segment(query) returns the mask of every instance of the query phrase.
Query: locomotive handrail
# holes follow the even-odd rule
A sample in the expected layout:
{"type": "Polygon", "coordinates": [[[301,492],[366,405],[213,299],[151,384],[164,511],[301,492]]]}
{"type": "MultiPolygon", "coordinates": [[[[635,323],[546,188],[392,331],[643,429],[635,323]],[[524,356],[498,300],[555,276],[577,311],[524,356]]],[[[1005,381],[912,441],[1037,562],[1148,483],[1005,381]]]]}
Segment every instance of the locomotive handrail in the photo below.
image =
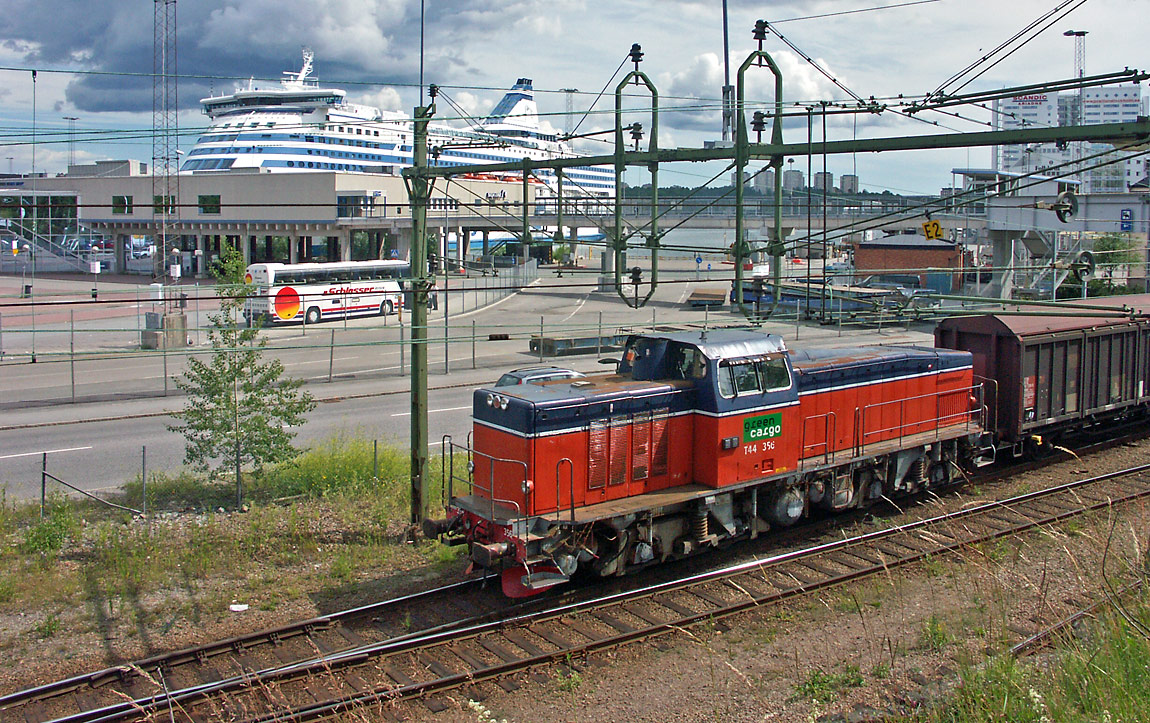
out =
{"type": "Polygon", "coordinates": [[[856,430],[856,451],[861,454],[868,444],[869,438],[890,433],[896,434],[898,439],[905,438],[907,427],[931,424],[935,425],[929,431],[934,433],[935,438],[939,438],[942,428],[955,425],[950,420],[965,418],[968,427],[971,420],[971,410],[967,404],[964,411],[943,414],[941,406],[944,398],[962,395],[967,398],[978,386],[972,386],[958,390],[947,390],[877,403],[858,408],[859,424],[856,430]],[[867,411],[876,410],[898,403],[899,420],[897,426],[866,430],[867,411]],[[906,423],[906,410],[908,403],[933,398],[935,405],[935,418],[917,420],[912,423],[906,423]]]}
{"type": "MultiPolygon", "coordinates": [[[[495,507],[497,503],[513,508],[515,515],[513,522],[524,521],[528,518],[526,506],[528,490],[526,484],[528,480],[528,472],[527,463],[521,460],[508,459],[495,457],[478,451],[469,446],[457,445],[450,441],[449,435],[445,435],[446,443],[451,445],[450,455],[452,459],[449,463],[453,471],[453,462],[454,452],[457,447],[467,452],[469,459],[468,469],[470,477],[469,481],[472,491],[487,492],[490,504],[490,519],[495,520],[495,507]],[[494,490],[494,482],[495,466],[499,463],[505,463],[522,467],[523,474],[520,488],[524,495],[524,504],[508,499],[496,498],[494,490]],[[474,458],[477,455],[489,460],[488,472],[489,476],[489,486],[485,488],[477,483],[474,474],[474,458]]],[[[454,474],[448,478],[449,499],[454,497],[453,488],[454,474]]]]}
{"type": "Polygon", "coordinates": [[[556,521],[558,522],[561,516],[560,495],[560,468],[563,463],[567,463],[569,470],[570,500],[570,516],[571,524],[574,525],[575,521],[575,509],[574,486],[574,466],[573,461],[569,458],[565,457],[556,462],[556,521]]]}
{"type": "Polygon", "coordinates": [[[802,442],[800,463],[808,459],[807,451],[823,446],[823,464],[829,464],[835,454],[832,445],[837,430],[837,415],[833,410],[822,414],[805,417],[802,429],[803,438],[802,442]],[[824,418],[824,441],[820,444],[806,445],[806,422],[820,417],[824,418]]]}
{"type": "MultiPolygon", "coordinates": [[[[990,427],[997,435],[998,425],[998,407],[999,393],[998,382],[996,379],[984,377],[978,375],[974,375],[974,379],[981,380],[983,384],[988,383],[993,384],[993,388],[995,399],[992,424],[990,427]]],[[[982,394],[981,400],[987,411],[987,416],[990,417],[990,407],[985,398],[985,394],[982,394]]],[[[984,428],[988,425],[984,424],[984,428]]]]}

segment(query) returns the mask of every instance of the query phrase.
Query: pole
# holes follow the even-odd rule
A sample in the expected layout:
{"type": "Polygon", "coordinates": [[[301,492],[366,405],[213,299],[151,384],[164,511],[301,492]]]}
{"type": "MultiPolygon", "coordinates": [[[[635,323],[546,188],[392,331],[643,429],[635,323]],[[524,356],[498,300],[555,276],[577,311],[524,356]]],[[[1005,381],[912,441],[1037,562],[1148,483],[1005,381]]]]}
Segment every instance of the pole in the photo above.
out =
{"type": "Polygon", "coordinates": [[[476,323],[474,319],[472,321],[471,344],[472,366],[473,370],[477,368],[476,363],[476,323]]]}
{"type": "MultiPolygon", "coordinates": [[[[826,275],[827,247],[827,210],[828,196],[830,189],[829,178],[827,174],[827,157],[826,153],[827,133],[826,119],[827,101],[821,101],[822,111],[822,156],[823,164],[822,213],[822,274],[824,282],[824,291],[828,285],[826,275]]],[[[820,314],[820,321],[826,323],[827,303],[826,293],[823,293],[820,298],[821,303],[820,314]]]]}
{"type": "Polygon", "coordinates": [[[598,314],[598,326],[596,344],[596,356],[601,358],[602,354],[601,348],[602,340],[602,310],[598,314]]]}
{"type": "Polygon", "coordinates": [[[543,348],[544,326],[544,316],[540,315],[540,329],[538,343],[539,360],[542,362],[544,357],[543,348]]]}
{"type": "Polygon", "coordinates": [[[146,483],[147,478],[146,475],[146,444],[142,448],[142,466],[141,479],[143,500],[142,505],[142,513],[146,518],[147,510],[146,483]]]}
{"type": "Polygon", "coordinates": [[[444,315],[443,319],[444,335],[444,375],[450,374],[449,349],[449,302],[450,294],[448,293],[449,287],[450,274],[447,270],[446,265],[446,254],[444,254],[444,291],[443,305],[444,315]]]}
{"type": "Polygon", "coordinates": [[[163,343],[163,353],[162,357],[163,363],[164,393],[164,397],[168,396],[168,369],[167,338],[166,334],[162,333],[159,336],[163,343]]]}
{"type": "Polygon", "coordinates": [[[196,331],[195,339],[196,337],[196,345],[198,346],[200,342],[200,323],[199,300],[199,285],[196,281],[195,286],[194,308],[195,320],[194,322],[196,331]]]}
{"type": "Polygon", "coordinates": [[[75,404],[75,358],[74,335],[74,310],[70,310],[70,366],[71,388],[71,402],[75,404]]]}
{"type": "Polygon", "coordinates": [[[46,471],[47,463],[47,452],[43,452],[42,457],[41,482],[40,520],[43,521],[45,508],[47,475],[46,471]]]}
{"type": "Polygon", "coordinates": [[[328,383],[332,382],[334,358],[334,343],[335,329],[333,328],[331,332],[329,347],[329,368],[328,383]]]}
{"type": "Polygon", "coordinates": [[[433,92],[431,104],[415,108],[414,116],[413,167],[406,172],[412,215],[412,242],[411,261],[413,280],[413,303],[411,345],[412,367],[410,431],[411,456],[410,461],[411,496],[410,501],[410,520],[415,525],[423,519],[423,501],[428,463],[428,391],[427,306],[429,285],[427,259],[427,207],[432,185],[426,173],[428,169],[428,123],[435,110],[433,92]]]}
{"type": "Polygon", "coordinates": [[[405,333],[401,317],[399,321],[400,351],[400,356],[399,371],[401,376],[404,376],[405,372],[405,348],[406,350],[405,333]]]}

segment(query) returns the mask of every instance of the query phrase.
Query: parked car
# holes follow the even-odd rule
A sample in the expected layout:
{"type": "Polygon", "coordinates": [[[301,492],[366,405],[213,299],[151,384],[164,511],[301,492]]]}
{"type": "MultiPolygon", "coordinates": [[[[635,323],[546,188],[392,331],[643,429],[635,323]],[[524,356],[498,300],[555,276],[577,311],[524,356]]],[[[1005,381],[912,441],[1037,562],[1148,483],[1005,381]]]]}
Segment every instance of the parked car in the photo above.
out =
{"type": "Polygon", "coordinates": [[[585,374],[572,370],[554,366],[536,366],[512,370],[502,375],[495,385],[497,387],[525,384],[535,384],[558,380],[584,378],[585,374]]]}

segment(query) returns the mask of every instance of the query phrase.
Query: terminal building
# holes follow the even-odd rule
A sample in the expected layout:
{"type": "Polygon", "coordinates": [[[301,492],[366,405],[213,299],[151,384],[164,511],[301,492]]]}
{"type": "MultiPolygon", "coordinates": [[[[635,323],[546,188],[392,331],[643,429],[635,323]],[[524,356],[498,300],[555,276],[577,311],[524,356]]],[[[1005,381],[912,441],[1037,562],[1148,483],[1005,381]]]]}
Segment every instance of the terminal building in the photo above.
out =
{"type": "MultiPolygon", "coordinates": [[[[236,172],[179,174],[175,181],[176,195],[165,212],[146,165],[136,161],[106,161],[86,166],[73,166],[62,176],[9,178],[0,181],[0,221],[11,228],[34,229],[38,247],[59,256],[67,256],[71,236],[97,237],[110,246],[104,254],[109,271],[150,271],[153,252],[180,259],[184,275],[205,276],[224,243],[241,249],[246,262],[338,261],[383,258],[408,258],[411,244],[411,208],[402,176],[330,170],[301,173],[236,172]],[[144,240],[154,248],[143,259],[139,247],[144,240]]],[[[471,232],[520,228],[525,189],[528,207],[535,201],[535,186],[513,177],[453,179],[450,184],[435,184],[427,213],[429,229],[443,257],[464,258],[471,232]]],[[[77,270],[86,270],[85,263],[77,263],[77,270]]]]}

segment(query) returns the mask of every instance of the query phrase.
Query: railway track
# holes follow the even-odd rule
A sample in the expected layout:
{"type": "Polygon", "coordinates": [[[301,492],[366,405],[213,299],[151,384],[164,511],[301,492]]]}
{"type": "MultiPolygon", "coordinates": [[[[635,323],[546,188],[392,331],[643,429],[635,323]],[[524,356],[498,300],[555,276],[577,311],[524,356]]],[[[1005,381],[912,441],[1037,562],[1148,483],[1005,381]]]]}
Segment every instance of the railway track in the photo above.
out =
{"type": "Polygon", "coordinates": [[[172,688],[181,689],[229,677],[234,673],[302,661],[387,640],[401,640],[407,637],[498,618],[519,607],[509,605],[498,592],[499,585],[484,586],[482,580],[469,580],[352,609],[179,650],[53,682],[0,697],[0,720],[20,714],[27,721],[45,721],[74,714],[78,710],[94,710],[130,700],[162,694],[172,688]]]}
{"type": "Polygon", "coordinates": [[[676,631],[686,626],[778,602],[971,546],[1123,503],[1150,496],[1150,464],[887,529],[673,581],[477,624],[370,643],[266,668],[248,667],[236,674],[180,688],[170,685],[131,700],[54,718],[25,718],[83,723],[144,720],[158,713],[173,721],[243,720],[252,723],[313,720],[369,705],[382,719],[391,717],[392,705],[418,697],[431,710],[446,708],[441,693],[492,679],[509,690],[516,687],[513,675],[541,666],[676,631]]]}

